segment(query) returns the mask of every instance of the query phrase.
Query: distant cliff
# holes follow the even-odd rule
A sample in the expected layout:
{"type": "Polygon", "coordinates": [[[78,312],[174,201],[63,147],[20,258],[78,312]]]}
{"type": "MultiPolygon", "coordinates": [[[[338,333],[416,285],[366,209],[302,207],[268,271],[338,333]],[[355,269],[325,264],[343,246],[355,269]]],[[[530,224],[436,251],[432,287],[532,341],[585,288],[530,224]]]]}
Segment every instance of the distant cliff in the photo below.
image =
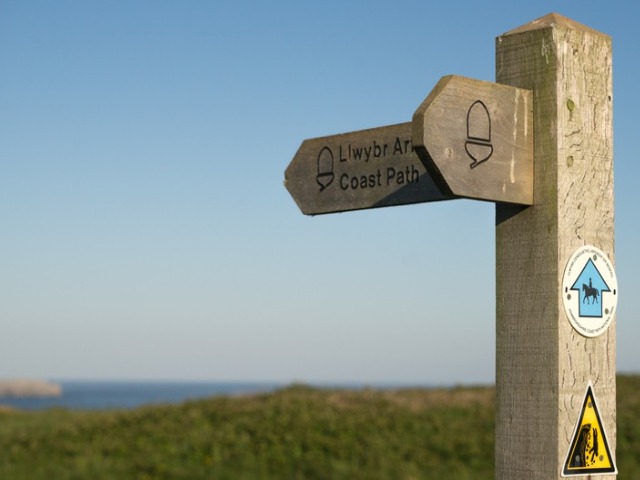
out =
{"type": "Polygon", "coordinates": [[[20,379],[14,379],[12,380],[0,380],[0,397],[54,397],[62,395],[62,389],[60,385],[45,381],[40,380],[20,379]]]}

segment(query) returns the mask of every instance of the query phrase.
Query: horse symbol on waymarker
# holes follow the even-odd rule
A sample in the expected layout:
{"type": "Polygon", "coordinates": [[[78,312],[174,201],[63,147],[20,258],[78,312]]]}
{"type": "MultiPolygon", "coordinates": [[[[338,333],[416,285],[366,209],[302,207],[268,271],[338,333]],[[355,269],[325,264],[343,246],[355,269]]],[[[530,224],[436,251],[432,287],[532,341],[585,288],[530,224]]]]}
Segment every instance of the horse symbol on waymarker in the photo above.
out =
{"type": "Polygon", "coordinates": [[[599,290],[592,286],[592,280],[593,279],[589,278],[589,285],[582,283],[582,289],[584,296],[582,302],[586,302],[590,304],[597,303],[599,295],[599,290]],[[589,302],[589,298],[593,299],[589,302]]]}

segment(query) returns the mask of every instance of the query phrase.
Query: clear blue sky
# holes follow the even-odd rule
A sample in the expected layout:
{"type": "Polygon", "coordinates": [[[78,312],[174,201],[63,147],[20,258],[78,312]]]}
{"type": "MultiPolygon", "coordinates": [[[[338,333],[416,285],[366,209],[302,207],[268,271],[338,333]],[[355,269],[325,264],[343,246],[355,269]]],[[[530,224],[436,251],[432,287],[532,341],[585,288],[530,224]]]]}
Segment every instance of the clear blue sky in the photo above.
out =
{"type": "Polygon", "coordinates": [[[494,81],[494,37],[553,11],[613,36],[614,49],[614,107],[617,273],[621,292],[618,313],[618,370],[640,373],[639,246],[640,164],[637,151],[640,6],[634,2],[574,2],[274,1],[0,1],[0,377],[326,381],[448,383],[493,382],[495,354],[494,206],[483,202],[461,201],[408,206],[315,217],[303,217],[283,186],[284,171],[303,139],[407,121],[442,75],[453,74],[494,81]]]}

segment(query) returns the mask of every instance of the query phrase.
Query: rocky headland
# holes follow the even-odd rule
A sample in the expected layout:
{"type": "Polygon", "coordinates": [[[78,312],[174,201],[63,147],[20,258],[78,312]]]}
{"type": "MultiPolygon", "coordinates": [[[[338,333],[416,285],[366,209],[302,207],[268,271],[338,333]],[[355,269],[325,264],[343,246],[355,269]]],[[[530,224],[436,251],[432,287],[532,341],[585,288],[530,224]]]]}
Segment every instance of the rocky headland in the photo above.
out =
{"type": "Polygon", "coordinates": [[[62,388],[60,385],[50,382],[42,380],[22,379],[13,379],[9,380],[0,380],[0,397],[56,397],[62,395],[62,388]]]}

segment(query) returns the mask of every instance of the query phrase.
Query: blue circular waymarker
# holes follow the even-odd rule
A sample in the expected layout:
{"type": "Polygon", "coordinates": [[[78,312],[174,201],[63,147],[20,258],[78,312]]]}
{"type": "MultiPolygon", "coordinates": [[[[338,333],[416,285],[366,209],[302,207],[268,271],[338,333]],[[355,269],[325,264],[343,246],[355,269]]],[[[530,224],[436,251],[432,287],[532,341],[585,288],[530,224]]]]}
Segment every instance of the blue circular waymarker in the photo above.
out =
{"type": "Polygon", "coordinates": [[[618,287],[614,267],[604,252],[593,246],[584,246],[575,251],[567,263],[563,278],[562,288],[565,293],[563,297],[564,308],[570,323],[577,332],[586,337],[595,337],[601,335],[612,323],[616,310],[618,295],[617,296],[618,287]]]}

